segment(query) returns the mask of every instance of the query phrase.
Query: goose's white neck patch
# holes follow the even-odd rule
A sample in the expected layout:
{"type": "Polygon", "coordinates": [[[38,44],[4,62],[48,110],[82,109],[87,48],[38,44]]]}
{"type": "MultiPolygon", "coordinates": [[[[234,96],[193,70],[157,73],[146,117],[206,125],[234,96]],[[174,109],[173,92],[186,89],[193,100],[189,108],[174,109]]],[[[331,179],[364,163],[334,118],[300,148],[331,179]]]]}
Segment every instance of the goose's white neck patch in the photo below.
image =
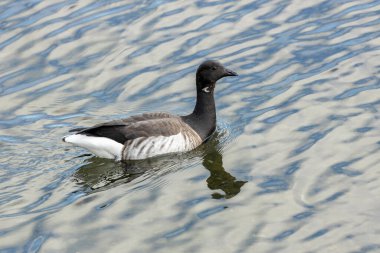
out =
{"type": "Polygon", "coordinates": [[[201,90],[206,93],[210,93],[211,91],[210,92],[210,87],[206,87],[201,90]]]}

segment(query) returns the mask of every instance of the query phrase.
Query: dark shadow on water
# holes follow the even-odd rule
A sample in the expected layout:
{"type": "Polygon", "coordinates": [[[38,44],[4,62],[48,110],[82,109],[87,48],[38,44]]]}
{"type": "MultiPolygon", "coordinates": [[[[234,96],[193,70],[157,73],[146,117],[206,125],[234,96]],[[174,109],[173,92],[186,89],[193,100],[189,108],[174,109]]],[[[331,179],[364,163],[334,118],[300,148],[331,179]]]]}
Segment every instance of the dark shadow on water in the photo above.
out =
{"type": "Polygon", "coordinates": [[[161,176],[164,174],[187,168],[199,164],[199,157],[203,158],[202,165],[210,172],[210,176],[206,180],[208,188],[212,190],[220,190],[224,193],[215,192],[210,195],[215,199],[219,199],[223,198],[228,199],[234,197],[239,193],[241,188],[246,182],[238,180],[224,169],[223,164],[223,158],[220,151],[222,146],[221,141],[222,137],[220,132],[216,132],[209,141],[200,147],[193,151],[185,153],[167,155],[143,160],[135,161],[116,162],[112,160],[95,157],[91,157],[86,160],[86,164],[82,165],[73,175],[73,180],[83,187],[85,192],[90,193],[106,190],[115,187],[119,185],[128,183],[138,178],[141,180],[154,176],[161,176]]]}
{"type": "Polygon", "coordinates": [[[187,162],[191,157],[182,154],[178,155],[172,155],[159,157],[136,161],[131,161],[117,162],[112,160],[95,157],[91,157],[87,159],[85,164],[78,169],[73,175],[74,180],[80,185],[82,186],[87,193],[102,191],[124,184],[129,183],[138,178],[142,181],[148,178],[162,175],[177,170],[186,166],[186,164],[192,164],[187,162]]]}
{"type": "Polygon", "coordinates": [[[133,166],[127,166],[122,163],[113,161],[108,159],[104,159],[96,157],[91,157],[86,160],[87,163],[79,168],[73,175],[75,181],[80,185],[84,187],[86,192],[90,192],[109,189],[122,184],[130,182],[135,179],[144,174],[145,171],[141,168],[133,166]]]}

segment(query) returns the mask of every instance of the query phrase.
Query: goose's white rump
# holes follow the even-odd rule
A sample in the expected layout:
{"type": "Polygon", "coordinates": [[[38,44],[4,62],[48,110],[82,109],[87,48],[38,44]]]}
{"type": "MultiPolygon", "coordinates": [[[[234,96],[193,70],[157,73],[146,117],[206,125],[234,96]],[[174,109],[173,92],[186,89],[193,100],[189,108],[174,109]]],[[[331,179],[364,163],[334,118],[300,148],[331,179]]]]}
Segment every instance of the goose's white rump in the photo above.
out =
{"type": "Polygon", "coordinates": [[[69,135],[63,138],[64,141],[86,149],[90,151],[96,155],[100,157],[111,159],[121,160],[122,156],[123,145],[111,139],[104,137],[98,137],[90,136],[79,134],[72,134],[74,135],[69,135]]]}
{"type": "Polygon", "coordinates": [[[119,160],[123,159],[128,160],[137,160],[164,154],[169,153],[182,152],[189,151],[197,147],[202,142],[200,139],[196,142],[192,142],[190,137],[179,132],[178,134],[169,136],[161,136],[141,137],[127,141],[124,145],[106,137],[100,137],[88,136],[80,134],[75,134],[67,136],[63,138],[64,141],[86,149],[100,157],[119,160]]]}

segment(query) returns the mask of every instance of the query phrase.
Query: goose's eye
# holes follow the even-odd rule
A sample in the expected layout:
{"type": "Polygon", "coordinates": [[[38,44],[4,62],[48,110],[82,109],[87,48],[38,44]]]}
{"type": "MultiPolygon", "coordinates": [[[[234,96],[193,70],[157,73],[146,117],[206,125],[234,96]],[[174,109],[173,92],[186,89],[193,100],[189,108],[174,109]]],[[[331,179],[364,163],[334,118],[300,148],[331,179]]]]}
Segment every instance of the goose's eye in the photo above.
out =
{"type": "Polygon", "coordinates": [[[212,66],[212,70],[216,70],[218,68],[214,66],[213,68],[212,66]]]}

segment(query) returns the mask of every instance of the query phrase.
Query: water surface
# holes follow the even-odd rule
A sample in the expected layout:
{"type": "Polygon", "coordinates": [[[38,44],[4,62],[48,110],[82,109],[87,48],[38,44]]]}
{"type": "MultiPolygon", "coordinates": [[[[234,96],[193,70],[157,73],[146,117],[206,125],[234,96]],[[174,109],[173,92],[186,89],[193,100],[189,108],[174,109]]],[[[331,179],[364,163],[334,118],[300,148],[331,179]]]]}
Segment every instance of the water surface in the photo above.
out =
{"type": "Polygon", "coordinates": [[[380,0],[330,0],[302,1],[298,0],[214,1],[100,1],[86,0],[46,1],[37,0],[13,1],[3,0],[0,6],[0,252],[380,252],[379,178],[380,150],[380,0]],[[195,103],[194,72],[204,59],[216,59],[240,74],[238,78],[226,78],[219,82],[216,89],[218,128],[211,141],[191,152],[124,164],[94,157],[86,151],[62,143],[61,138],[70,128],[86,126],[149,111],[164,111],[179,114],[191,112],[195,103]]]}

